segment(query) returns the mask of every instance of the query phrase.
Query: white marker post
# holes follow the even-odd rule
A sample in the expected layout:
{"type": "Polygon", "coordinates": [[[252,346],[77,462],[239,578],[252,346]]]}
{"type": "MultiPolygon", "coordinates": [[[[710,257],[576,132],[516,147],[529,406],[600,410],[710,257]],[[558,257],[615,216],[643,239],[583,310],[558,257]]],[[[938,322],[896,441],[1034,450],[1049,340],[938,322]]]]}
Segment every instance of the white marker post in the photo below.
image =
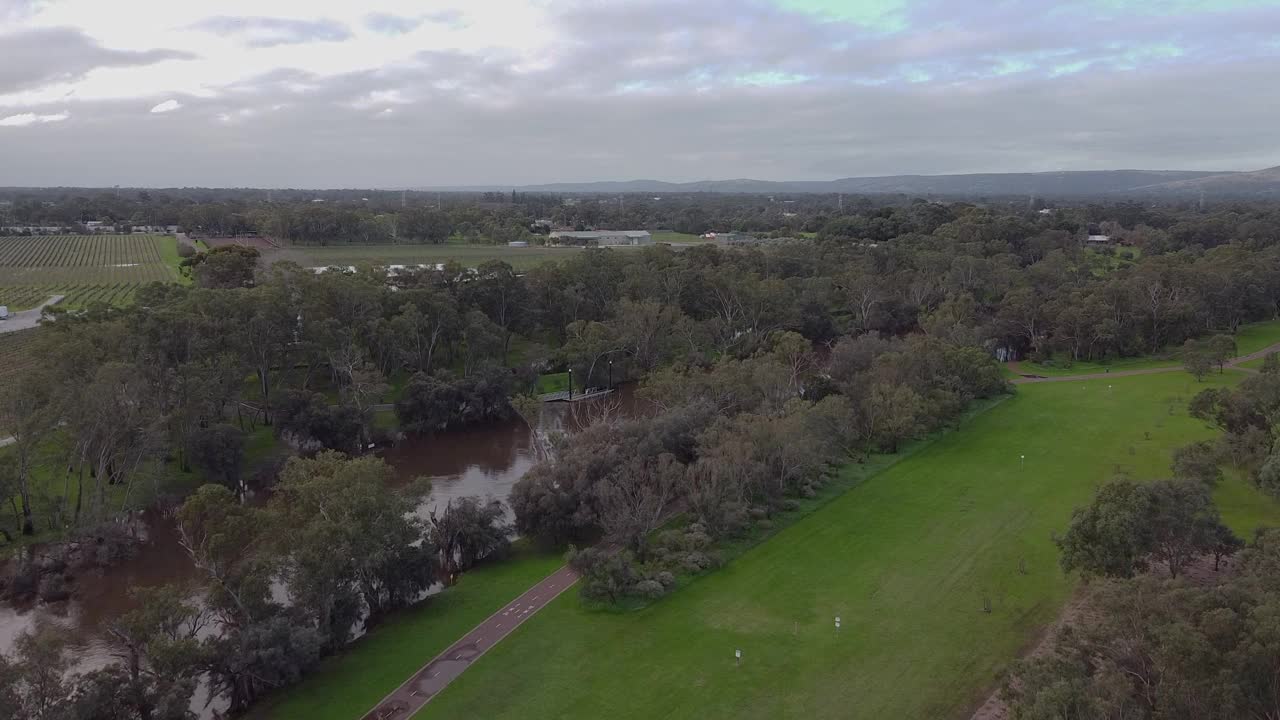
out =
{"type": "Polygon", "coordinates": [[[742,653],[741,649],[736,649],[735,652],[736,665],[739,666],[741,665],[742,653]]]}

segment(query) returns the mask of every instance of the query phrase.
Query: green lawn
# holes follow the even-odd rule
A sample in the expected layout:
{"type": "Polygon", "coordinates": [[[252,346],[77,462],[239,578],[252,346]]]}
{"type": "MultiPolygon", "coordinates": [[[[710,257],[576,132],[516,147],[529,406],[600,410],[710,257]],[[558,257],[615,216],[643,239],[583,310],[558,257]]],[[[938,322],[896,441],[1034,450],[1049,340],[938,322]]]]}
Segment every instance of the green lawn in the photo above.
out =
{"type": "Polygon", "coordinates": [[[1162,367],[1176,367],[1180,364],[1177,359],[1153,357],[1137,357],[1133,358],[1119,358],[1103,362],[1076,361],[1068,366],[1060,363],[1051,365],[1023,361],[1020,365],[1024,374],[1047,376],[1067,376],[1097,373],[1114,372],[1162,367]]]}
{"type": "Polygon", "coordinates": [[[543,374],[539,376],[536,390],[539,393],[548,393],[564,391],[568,389],[568,373],[565,372],[543,374]]]}
{"type": "Polygon", "coordinates": [[[1239,355],[1248,355],[1280,342],[1280,320],[1272,320],[1243,325],[1236,334],[1237,347],[1239,355]]]}
{"type": "MultiPolygon", "coordinates": [[[[1095,486],[1121,470],[1143,480],[1166,475],[1172,448],[1212,433],[1185,414],[1185,400],[1205,386],[1239,381],[1241,374],[1216,375],[1201,384],[1180,373],[1100,381],[1023,386],[1017,395],[837,498],[719,570],[647,609],[628,613],[586,612],[575,594],[565,594],[488,653],[421,712],[420,718],[962,718],[987,694],[998,674],[1057,613],[1074,585],[1058,568],[1050,533],[1064,529],[1072,508],[1086,502],[1095,486]],[[733,649],[744,650],[743,665],[734,667],[733,649]],[[991,597],[992,613],[982,613],[984,595],[991,597]],[[844,620],[839,635],[832,626],[836,614],[844,620]]],[[[1280,505],[1233,478],[1218,491],[1228,523],[1244,535],[1260,524],[1280,524],[1280,505]]]]}
{"type": "Polygon", "coordinates": [[[1235,367],[1246,368],[1256,370],[1261,370],[1265,362],[1265,358],[1266,357],[1240,363],[1235,367]]]}
{"type": "Polygon", "coordinates": [[[559,567],[563,561],[559,554],[538,554],[519,544],[512,559],[479,568],[463,575],[457,585],[386,621],[341,654],[326,660],[319,669],[298,685],[256,707],[249,715],[250,719],[278,718],[284,720],[356,720],[418,669],[479,623],[559,567]]]}

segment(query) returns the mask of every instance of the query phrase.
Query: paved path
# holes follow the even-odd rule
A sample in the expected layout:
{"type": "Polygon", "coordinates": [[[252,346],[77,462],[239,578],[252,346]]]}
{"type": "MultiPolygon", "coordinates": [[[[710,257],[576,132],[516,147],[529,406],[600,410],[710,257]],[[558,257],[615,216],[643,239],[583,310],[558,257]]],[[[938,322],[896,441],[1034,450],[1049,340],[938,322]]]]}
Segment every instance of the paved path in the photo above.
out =
{"type": "Polygon", "coordinates": [[[414,674],[411,678],[381,701],[375,708],[364,715],[363,720],[403,720],[409,718],[495,644],[574,584],[578,578],[577,573],[565,565],[495,613],[414,674]]]}
{"type": "MultiPolygon", "coordinates": [[[[1184,367],[1177,365],[1103,373],[1094,373],[1064,376],[1032,376],[1023,374],[1020,362],[1008,362],[1009,370],[1021,376],[1012,380],[1012,384],[1021,384],[1080,381],[1084,380],[1158,374],[1180,371],[1184,371],[1184,367]]],[[[1272,352],[1280,352],[1280,342],[1252,353],[1231,359],[1224,364],[1226,368],[1234,369],[1244,372],[1254,372],[1251,368],[1238,367],[1240,364],[1263,358],[1272,352]]]]}
{"type": "Polygon", "coordinates": [[[54,295],[35,308],[18,312],[11,312],[7,320],[0,320],[0,333],[14,332],[33,328],[37,326],[41,318],[42,312],[45,307],[55,304],[61,301],[66,296],[60,295],[54,295]]]}

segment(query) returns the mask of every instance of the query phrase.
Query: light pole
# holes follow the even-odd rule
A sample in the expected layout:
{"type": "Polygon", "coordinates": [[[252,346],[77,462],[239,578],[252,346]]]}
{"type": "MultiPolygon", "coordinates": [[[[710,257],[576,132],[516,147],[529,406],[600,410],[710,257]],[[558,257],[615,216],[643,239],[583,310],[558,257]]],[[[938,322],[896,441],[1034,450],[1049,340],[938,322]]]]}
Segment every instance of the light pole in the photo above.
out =
{"type": "Polygon", "coordinates": [[[835,619],[835,628],[837,632],[838,633],[841,627],[841,620],[840,616],[836,616],[835,619]]]}
{"type": "Polygon", "coordinates": [[[612,388],[612,370],[613,362],[611,358],[608,362],[608,386],[611,391],[612,388]]]}
{"type": "Polygon", "coordinates": [[[568,399],[572,401],[573,385],[573,371],[571,367],[568,371],[568,399]]]}
{"type": "Polygon", "coordinates": [[[735,649],[735,655],[736,665],[739,666],[741,665],[742,653],[741,649],[735,649]]]}
{"type": "Polygon", "coordinates": [[[1021,455],[1020,456],[1020,469],[1025,469],[1025,454],[1021,455]]]}

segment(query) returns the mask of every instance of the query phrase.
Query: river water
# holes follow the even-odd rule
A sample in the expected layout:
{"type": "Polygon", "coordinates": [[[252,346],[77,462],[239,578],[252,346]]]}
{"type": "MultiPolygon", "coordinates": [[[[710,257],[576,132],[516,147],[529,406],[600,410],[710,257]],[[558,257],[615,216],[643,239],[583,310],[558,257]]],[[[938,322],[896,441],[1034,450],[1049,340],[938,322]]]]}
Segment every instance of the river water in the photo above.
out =
{"type": "MultiPolygon", "coordinates": [[[[149,536],[133,556],[100,573],[79,576],[75,581],[72,601],[26,607],[0,606],[0,652],[10,652],[18,635],[44,620],[67,626],[76,642],[77,667],[88,670],[111,661],[111,650],[102,637],[105,624],[136,607],[128,591],[134,587],[186,582],[194,588],[201,578],[180,546],[171,520],[157,511],[143,513],[149,536]]],[[[427,476],[432,482],[432,490],[417,511],[425,519],[431,510],[457,497],[493,495],[505,502],[512,487],[537,460],[530,432],[522,420],[515,420],[425,437],[410,437],[383,453],[401,483],[427,476]]],[[[630,415],[644,411],[645,402],[635,397],[632,386],[622,386],[616,394],[588,402],[544,404],[539,433],[573,432],[602,411],[630,415]]]]}

